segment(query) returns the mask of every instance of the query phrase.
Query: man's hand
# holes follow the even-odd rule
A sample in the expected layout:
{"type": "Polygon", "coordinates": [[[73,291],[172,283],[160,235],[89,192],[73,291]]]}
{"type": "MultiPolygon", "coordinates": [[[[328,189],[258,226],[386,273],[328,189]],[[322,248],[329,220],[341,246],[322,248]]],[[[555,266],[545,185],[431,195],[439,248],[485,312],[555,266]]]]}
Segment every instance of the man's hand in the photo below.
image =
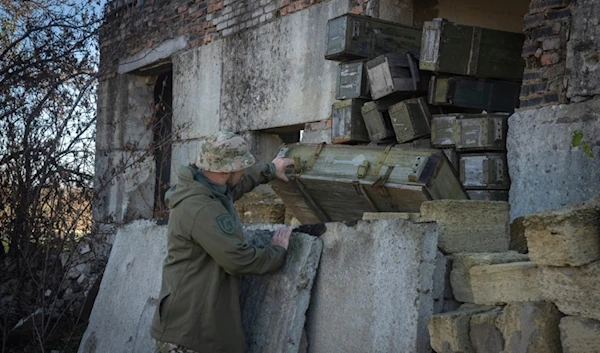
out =
{"type": "Polygon", "coordinates": [[[294,165],[294,160],[289,158],[280,157],[276,157],[272,162],[275,166],[275,173],[277,178],[284,181],[289,181],[289,180],[285,174],[285,170],[287,166],[294,165]]]}
{"type": "Polygon", "coordinates": [[[271,241],[271,245],[277,245],[282,247],[286,249],[287,250],[288,249],[289,241],[290,236],[292,232],[292,228],[290,227],[283,227],[275,231],[275,235],[273,237],[271,241]]]}

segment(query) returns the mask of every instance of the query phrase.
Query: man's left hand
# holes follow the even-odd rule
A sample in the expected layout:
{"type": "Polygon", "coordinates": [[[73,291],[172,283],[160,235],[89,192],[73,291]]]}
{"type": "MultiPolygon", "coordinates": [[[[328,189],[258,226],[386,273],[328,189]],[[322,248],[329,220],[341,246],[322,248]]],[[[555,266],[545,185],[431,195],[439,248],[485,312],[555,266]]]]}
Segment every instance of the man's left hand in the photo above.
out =
{"type": "Polygon", "coordinates": [[[287,166],[294,165],[294,160],[289,158],[280,157],[276,157],[272,162],[275,166],[275,173],[277,178],[284,181],[289,181],[289,180],[285,174],[285,170],[287,166]]]}

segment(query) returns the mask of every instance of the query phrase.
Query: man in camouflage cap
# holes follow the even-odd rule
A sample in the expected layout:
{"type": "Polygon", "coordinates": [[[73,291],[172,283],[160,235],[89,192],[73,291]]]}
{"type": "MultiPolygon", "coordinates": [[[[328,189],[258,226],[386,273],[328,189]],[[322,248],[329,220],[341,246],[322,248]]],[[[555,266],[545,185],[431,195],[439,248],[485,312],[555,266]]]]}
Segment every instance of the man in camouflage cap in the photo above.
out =
{"type": "Polygon", "coordinates": [[[289,227],[278,229],[269,246],[262,248],[248,246],[244,241],[240,219],[233,205],[234,201],[260,184],[268,182],[277,178],[286,181],[285,168],[293,164],[293,160],[276,157],[271,163],[257,164],[244,139],[230,132],[220,132],[203,140],[195,165],[181,166],[178,171],[178,183],[166,192],[165,201],[170,210],[167,239],[168,253],[163,266],[162,285],[150,334],[156,339],[159,352],[166,353],[219,352],[243,353],[245,348],[245,337],[242,329],[238,282],[238,276],[245,274],[262,274],[277,271],[283,264],[291,232],[289,227]]]}

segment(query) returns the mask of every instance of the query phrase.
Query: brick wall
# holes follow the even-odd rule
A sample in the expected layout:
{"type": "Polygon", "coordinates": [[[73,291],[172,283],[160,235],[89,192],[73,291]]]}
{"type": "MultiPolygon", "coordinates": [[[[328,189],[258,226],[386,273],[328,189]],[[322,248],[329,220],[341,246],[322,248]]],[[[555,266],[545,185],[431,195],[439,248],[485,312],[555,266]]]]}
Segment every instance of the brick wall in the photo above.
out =
{"type": "Polygon", "coordinates": [[[545,105],[561,103],[568,103],[564,81],[568,36],[571,23],[571,0],[531,0],[528,14],[524,18],[524,31],[526,38],[523,49],[523,56],[526,61],[526,66],[520,99],[522,109],[529,109],[545,105]]]}
{"type": "MultiPolygon", "coordinates": [[[[119,59],[129,57],[148,49],[154,48],[165,41],[183,36],[187,38],[188,46],[192,48],[204,45],[220,37],[225,37],[246,29],[251,28],[328,0],[112,0],[105,7],[106,22],[100,33],[101,61],[103,70],[109,73],[116,71],[119,59]]],[[[366,1],[353,1],[356,5],[355,12],[359,12],[359,7],[366,1]]]]}

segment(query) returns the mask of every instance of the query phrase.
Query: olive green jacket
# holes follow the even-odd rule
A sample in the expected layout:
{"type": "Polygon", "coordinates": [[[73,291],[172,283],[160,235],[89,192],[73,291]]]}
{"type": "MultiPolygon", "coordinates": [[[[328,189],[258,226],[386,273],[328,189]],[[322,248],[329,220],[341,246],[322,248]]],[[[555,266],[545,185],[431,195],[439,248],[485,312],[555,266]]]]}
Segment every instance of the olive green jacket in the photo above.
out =
{"type": "Polygon", "coordinates": [[[276,271],[283,265],[286,250],[278,245],[261,248],[250,247],[245,243],[238,215],[233,206],[233,202],[258,185],[275,179],[275,167],[272,163],[253,166],[247,169],[239,183],[233,189],[210,182],[197,168],[181,166],[178,171],[179,182],[168,190],[165,198],[167,205],[171,210],[168,223],[167,246],[168,252],[163,267],[162,284],[157,307],[152,323],[151,334],[157,340],[177,344],[198,352],[213,352],[240,353],[245,351],[245,338],[242,328],[239,295],[239,274],[262,274],[276,271]]]}

